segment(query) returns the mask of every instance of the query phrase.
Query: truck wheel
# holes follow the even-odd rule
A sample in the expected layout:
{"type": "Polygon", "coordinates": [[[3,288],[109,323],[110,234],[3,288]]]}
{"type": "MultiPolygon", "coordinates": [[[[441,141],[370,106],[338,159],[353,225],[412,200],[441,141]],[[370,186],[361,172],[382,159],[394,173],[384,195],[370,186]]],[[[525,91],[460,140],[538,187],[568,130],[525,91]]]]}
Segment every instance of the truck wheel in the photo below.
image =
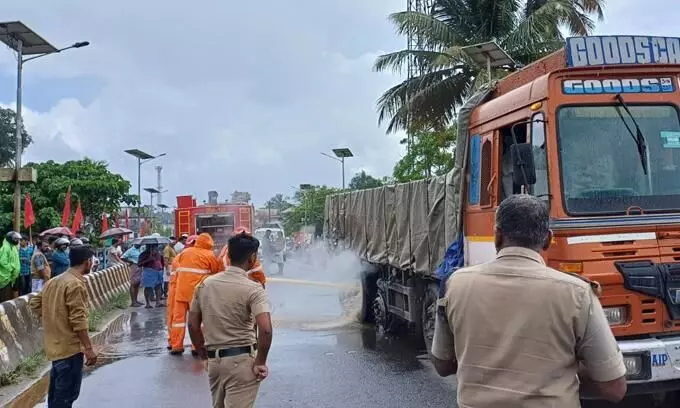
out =
{"type": "Polygon", "coordinates": [[[381,337],[387,335],[391,330],[392,320],[389,313],[387,309],[387,300],[385,295],[383,291],[379,289],[377,293],[373,302],[373,312],[375,328],[376,334],[381,337]]]}
{"type": "Polygon", "coordinates": [[[422,307],[420,328],[421,327],[424,345],[429,354],[432,347],[437,307],[438,292],[435,285],[428,285],[425,291],[422,307]]]}
{"type": "Polygon", "coordinates": [[[377,276],[373,271],[367,270],[363,270],[359,277],[361,285],[361,309],[359,315],[359,319],[361,323],[375,323],[374,313],[373,304],[377,294],[377,276]]]}

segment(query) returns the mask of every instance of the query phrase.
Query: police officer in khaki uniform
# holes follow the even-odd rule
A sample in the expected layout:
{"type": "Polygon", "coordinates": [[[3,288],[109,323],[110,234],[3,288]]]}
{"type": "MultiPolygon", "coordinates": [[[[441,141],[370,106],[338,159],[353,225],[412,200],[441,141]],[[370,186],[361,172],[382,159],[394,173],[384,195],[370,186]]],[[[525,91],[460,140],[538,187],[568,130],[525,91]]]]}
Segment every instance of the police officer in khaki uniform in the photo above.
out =
{"type": "Polygon", "coordinates": [[[598,298],[587,281],[547,267],[539,252],[548,248],[552,238],[547,207],[539,200],[529,195],[514,195],[503,201],[497,210],[495,240],[498,258],[488,263],[458,270],[448,279],[445,298],[440,299],[431,354],[436,369],[441,376],[457,374],[458,404],[462,407],[489,408],[580,407],[579,386],[612,402],[620,401],[626,393],[625,365],[598,298]]]}
{"type": "Polygon", "coordinates": [[[193,301],[190,307],[189,328],[191,339],[202,359],[207,360],[207,367],[214,408],[253,408],[260,383],[269,374],[266,362],[272,339],[272,329],[268,298],[262,285],[249,279],[246,272],[256,265],[259,243],[257,239],[244,233],[231,237],[228,242],[230,265],[225,271],[208,277],[196,287],[193,301]]]}

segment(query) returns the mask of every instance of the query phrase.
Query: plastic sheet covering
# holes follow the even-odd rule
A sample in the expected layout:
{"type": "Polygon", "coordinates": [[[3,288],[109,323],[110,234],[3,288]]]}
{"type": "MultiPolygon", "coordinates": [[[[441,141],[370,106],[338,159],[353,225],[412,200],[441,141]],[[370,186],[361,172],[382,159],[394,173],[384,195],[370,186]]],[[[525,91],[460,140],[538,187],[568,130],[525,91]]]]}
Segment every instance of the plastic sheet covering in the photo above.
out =
{"type": "Polygon", "coordinates": [[[410,234],[410,246],[411,250],[410,259],[411,262],[410,269],[414,270],[419,273],[427,274],[430,270],[429,235],[429,231],[428,215],[429,211],[428,194],[428,180],[424,179],[410,183],[409,195],[410,213],[409,222],[410,234]]]}
{"type": "Polygon", "coordinates": [[[440,277],[443,281],[458,267],[463,264],[462,253],[462,209],[465,174],[466,150],[470,115],[475,107],[487,100],[493,90],[484,90],[473,96],[458,112],[458,138],[456,146],[454,168],[445,175],[418,181],[356,192],[347,192],[328,197],[326,203],[326,225],[330,230],[337,229],[337,237],[344,240],[345,246],[351,247],[358,255],[370,262],[385,263],[401,269],[411,270],[417,273],[440,277]]]}
{"type": "Polygon", "coordinates": [[[384,190],[384,205],[386,229],[388,263],[393,266],[398,267],[399,263],[398,259],[399,255],[399,249],[397,235],[397,216],[395,208],[396,208],[396,186],[386,186],[380,189],[384,190]]]}
{"type": "Polygon", "coordinates": [[[367,260],[374,263],[379,263],[383,264],[388,262],[387,243],[387,232],[385,208],[385,189],[379,188],[366,191],[368,208],[366,212],[367,216],[366,227],[367,225],[367,237],[368,239],[366,251],[367,260]]]}
{"type": "Polygon", "coordinates": [[[369,237],[367,234],[368,229],[367,225],[368,221],[367,213],[369,204],[367,199],[368,195],[366,190],[365,190],[355,192],[356,198],[357,217],[356,228],[356,234],[353,243],[353,248],[357,254],[366,259],[367,253],[367,244],[369,237]]]}
{"type": "Polygon", "coordinates": [[[445,216],[446,200],[446,175],[431,178],[428,185],[428,205],[429,211],[427,219],[428,223],[428,229],[430,268],[436,267],[438,262],[443,259],[447,243],[445,234],[446,228],[445,216]]]}

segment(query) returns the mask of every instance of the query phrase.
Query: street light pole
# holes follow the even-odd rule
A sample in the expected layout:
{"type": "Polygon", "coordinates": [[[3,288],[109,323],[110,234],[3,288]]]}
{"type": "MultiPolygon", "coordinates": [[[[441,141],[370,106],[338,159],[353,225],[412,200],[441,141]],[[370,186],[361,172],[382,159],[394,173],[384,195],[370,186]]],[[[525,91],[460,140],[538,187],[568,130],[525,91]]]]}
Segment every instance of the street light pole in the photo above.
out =
{"type": "Polygon", "coordinates": [[[354,157],[350,149],[346,148],[340,148],[336,149],[333,149],[333,153],[334,153],[336,157],[330,155],[323,152],[320,153],[327,157],[340,162],[342,170],[342,189],[345,190],[345,158],[350,157],[354,157]]]}
{"type": "Polygon", "coordinates": [[[58,49],[42,38],[20,21],[13,21],[9,22],[0,22],[0,42],[2,42],[17,53],[17,77],[16,96],[15,129],[16,143],[14,165],[15,169],[14,204],[14,231],[20,231],[21,223],[21,193],[20,176],[23,145],[22,132],[23,128],[22,107],[22,75],[24,63],[48,55],[61,52],[73,48],[80,48],[90,45],[85,41],[75,43],[68,47],[58,49]]]}
{"type": "Polygon", "coordinates": [[[137,215],[137,230],[138,238],[141,234],[141,203],[142,199],[141,192],[141,168],[142,162],[141,157],[137,156],[138,162],[138,192],[137,215]]]}
{"type": "Polygon", "coordinates": [[[166,153],[162,153],[158,155],[154,156],[138,149],[129,149],[124,151],[124,152],[133,156],[138,159],[138,188],[137,219],[137,234],[139,235],[141,232],[141,206],[142,202],[141,189],[141,165],[157,158],[162,157],[166,155],[166,153]]]}
{"type": "Polygon", "coordinates": [[[345,157],[343,157],[341,158],[342,170],[342,188],[344,191],[345,187],[345,157]]]}
{"type": "Polygon", "coordinates": [[[22,79],[23,57],[23,41],[18,37],[16,40],[17,64],[16,111],[15,114],[16,136],[15,165],[14,207],[14,230],[18,232],[21,226],[21,187],[19,179],[19,174],[21,167],[21,162],[23,142],[22,137],[22,79]]]}

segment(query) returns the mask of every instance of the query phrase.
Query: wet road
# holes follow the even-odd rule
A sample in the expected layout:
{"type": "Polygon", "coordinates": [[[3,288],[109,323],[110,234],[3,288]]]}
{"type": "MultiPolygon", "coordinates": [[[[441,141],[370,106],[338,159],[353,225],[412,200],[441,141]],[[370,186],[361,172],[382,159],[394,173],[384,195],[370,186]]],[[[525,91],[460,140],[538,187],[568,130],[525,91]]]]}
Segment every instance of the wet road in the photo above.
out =
{"type": "MultiPolygon", "coordinates": [[[[454,407],[455,384],[437,377],[423,355],[412,351],[413,347],[401,341],[376,341],[373,331],[343,319],[337,290],[317,287],[271,283],[268,287],[275,321],[274,341],[269,360],[270,376],[261,386],[256,408],[309,407],[368,407],[383,406],[406,407],[454,407]]],[[[101,357],[107,362],[89,373],[84,380],[81,395],[75,406],[82,407],[208,407],[211,403],[206,376],[197,362],[187,353],[181,357],[167,356],[164,310],[136,310],[132,311],[124,331],[111,338],[111,345],[102,351],[101,357]]],[[[314,271],[291,260],[286,271],[286,277],[306,279],[314,271]]]]}
{"type": "MultiPolygon", "coordinates": [[[[438,377],[427,360],[425,354],[406,339],[377,340],[372,328],[363,327],[346,317],[338,299],[338,290],[313,286],[287,284],[271,282],[268,286],[275,327],[274,340],[269,360],[270,376],[261,386],[256,408],[285,408],[326,407],[330,408],[373,407],[455,407],[455,378],[443,379],[438,377]]],[[[206,375],[199,363],[186,353],[181,358],[167,355],[164,309],[134,309],[129,312],[129,318],[122,331],[112,336],[107,347],[100,354],[100,365],[86,374],[77,407],[119,408],[150,407],[210,407],[211,402],[206,375]]],[[[341,266],[333,264],[312,268],[292,260],[287,265],[286,278],[343,281],[343,276],[350,277],[355,266],[340,259],[341,266]]],[[[590,403],[586,406],[601,408],[606,405],[590,403]]],[[[639,407],[638,403],[615,406],[639,407]]],[[[189,344],[188,335],[185,344],[189,344]]]]}

